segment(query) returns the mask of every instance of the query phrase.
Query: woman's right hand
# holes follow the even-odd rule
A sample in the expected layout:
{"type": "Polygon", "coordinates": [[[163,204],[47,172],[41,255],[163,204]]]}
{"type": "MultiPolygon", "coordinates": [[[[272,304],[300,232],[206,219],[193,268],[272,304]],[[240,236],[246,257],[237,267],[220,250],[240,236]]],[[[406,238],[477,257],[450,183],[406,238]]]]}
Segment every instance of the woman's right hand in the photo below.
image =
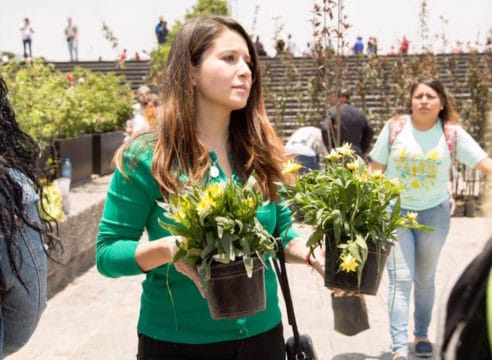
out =
{"type": "Polygon", "coordinates": [[[181,273],[189,278],[194,282],[203,298],[206,298],[206,294],[204,288],[203,288],[201,280],[195,267],[187,264],[181,260],[180,260],[173,264],[174,265],[177,271],[181,273]]]}

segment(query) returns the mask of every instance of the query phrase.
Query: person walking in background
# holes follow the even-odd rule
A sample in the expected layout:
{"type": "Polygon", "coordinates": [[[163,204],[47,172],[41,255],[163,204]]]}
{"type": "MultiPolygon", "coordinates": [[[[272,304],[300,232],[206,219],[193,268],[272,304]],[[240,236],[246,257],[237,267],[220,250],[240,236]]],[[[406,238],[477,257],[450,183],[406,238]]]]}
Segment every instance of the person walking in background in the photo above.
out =
{"type": "Polygon", "coordinates": [[[121,53],[119,58],[120,62],[124,63],[127,59],[127,49],[123,49],[122,53],[121,53]]]}
{"type": "Polygon", "coordinates": [[[294,57],[296,56],[297,52],[297,46],[295,42],[292,38],[292,34],[288,34],[287,43],[287,55],[294,57]]]}
{"type": "Polygon", "coordinates": [[[132,126],[131,137],[133,138],[150,130],[155,126],[157,113],[157,108],[159,104],[159,99],[157,94],[150,93],[145,96],[145,102],[143,106],[143,113],[137,113],[132,120],[132,126]]]}
{"type": "Polygon", "coordinates": [[[398,241],[388,257],[387,266],[390,284],[388,294],[389,313],[393,358],[400,360],[407,359],[408,349],[407,336],[410,294],[413,285],[415,306],[414,315],[414,332],[415,354],[420,357],[432,356],[433,348],[428,336],[428,332],[435,296],[435,275],[440,253],[448,234],[451,216],[449,186],[449,174],[453,159],[480,171],[488,176],[492,176],[492,161],[476,142],[457,122],[459,117],[452,105],[451,95],[438,79],[426,77],[415,82],[410,89],[410,101],[407,115],[398,115],[385,124],[370,154],[371,169],[384,171],[389,178],[397,178],[406,186],[401,198],[401,213],[416,213],[418,222],[434,229],[431,233],[412,229],[397,229],[398,241]]]}
{"type": "Polygon", "coordinates": [[[159,16],[159,21],[155,28],[155,33],[158,44],[159,45],[166,43],[167,39],[168,32],[167,23],[162,16],[159,16]]]}
{"type": "Polygon", "coordinates": [[[313,55],[313,50],[311,46],[310,42],[307,42],[306,47],[303,51],[302,54],[303,57],[312,57],[313,55]]]}
{"type": "Polygon", "coordinates": [[[212,320],[206,301],[197,287],[197,272],[182,261],[171,263],[177,250],[176,241],[187,241],[171,234],[158,224],[158,218],[163,219],[162,210],[156,203],[192,183],[217,183],[232,179],[242,184],[254,172],[261,192],[267,201],[258,210],[259,220],[268,231],[278,228],[285,244],[286,261],[304,264],[310,262],[319,273],[323,273],[324,254],[317,253],[315,258],[292,227],[290,209],[279,202],[278,184],[285,181],[282,171],[285,158],[282,143],[267,118],[262,92],[259,59],[252,40],[242,26],[233,19],[219,16],[193,18],[184,24],[173,40],[163,81],[162,106],[154,132],[137,138],[127,143],[116,156],[117,167],[110,184],[97,239],[96,262],[99,272],[110,277],[128,276],[145,273],[138,328],[138,359],[238,359],[285,360],[285,344],[274,270],[270,266],[265,268],[266,310],[245,318],[226,320],[212,320]],[[139,241],[145,228],[150,241],[139,241]]]}
{"type": "Polygon", "coordinates": [[[145,108],[146,106],[147,96],[150,92],[150,88],[146,85],[142,85],[137,89],[136,98],[136,102],[132,106],[133,110],[133,114],[132,118],[127,120],[125,123],[125,131],[124,140],[125,142],[131,139],[133,134],[134,121],[138,117],[143,117],[145,108]]]}
{"type": "Polygon", "coordinates": [[[359,156],[365,159],[372,143],[374,131],[363,111],[351,105],[349,101],[351,95],[349,89],[342,89],[337,97],[332,97],[332,106],[325,111],[322,132],[323,140],[326,148],[330,150],[334,147],[349,143],[359,156]],[[339,133],[339,142],[336,141],[339,133]]]}
{"type": "Polygon", "coordinates": [[[359,54],[363,54],[364,49],[364,45],[363,40],[361,36],[359,36],[356,38],[356,42],[354,44],[353,48],[353,52],[355,55],[359,54]]]}
{"type": "Polygon", "coordinates": [[[258,35],[256,37],[255,44],[255,48],[259,56],[267,56],[267,54],[264,48],[264,46],[262,42],[261,43],[260,39],[258,35]]]}
{"type": "Polygon", "coordinates": [[[147,121],[149,125],[150,129],[153,129],[156,125],[158,109],[159,105],[159,97],[156,93],[151,93],[146,96],[146,105],[144,111],[144,116],[147,121]]]}
{"type": "Polygon", "coordinates": [[[17,351],[27,343],[36,328],[41,315],[46,307],[46,287],[47,265],[45,246],[52,248],[56,243],[51,223],[40,218],[38,203],[43,194],[43,187],[40,182],[40,178],[35,169],[35,165],[39,158],[40,151],[37,143],[28,135],[20,130],[8,98],[8,91],[4,80],[0,77],[0,248],[0,359],[17,351]]]}
{"type": "Polygon", "coordinates": [[[400,49],[399,47],[400,53],[400,54],[405,55],[407,55],[408,54],[410,41],[408,40],[406,36],[403,36],[403,38],[400,44],[400,49]]]}
{"type": "Polygon", "coordinates": [[[67,25],[64,30],[64,32],[66,39],[68,47],[70,59],[71,62],[76,61],[78,61],[78,30],[77,26],[73,24],[72,19],[73,18],[69,17],[67,19],[67,25]]]}
{"type": "Polygon", "coordinates": [[[370,55],[377,55],[377,41],[376,37],[369,37],[369,39],[367,43],[367,54],[370,55]]]}
{"type": "Polygon", "coordinates": [[[30,22],[29,18],[25,18],[23,23],[20,28],[22,35],[23,46],[24,58],[26,60],[30,58],[31,60],[32,58],[32,36],[34,32],[34,31],[30,23],[30,22]]]}
{"type": "Polygon", "coordinates": [[[323,142],[321,129],[313,126],[304,126],[306,127],[301,127],[294,131],[288,139],[285,146],[286,155],[295,157],[296,161],[302,165],[302,174],[310,170],[320,169],[320,159],[329,154],[323,142]]]}
{"type": "Polygon", "coordinates": [[[285,51],[285,43],[284,39],[280,36],[276,39],[275,48],[276,52],[276,56],[280,56],[284,55],[285,51]]]}

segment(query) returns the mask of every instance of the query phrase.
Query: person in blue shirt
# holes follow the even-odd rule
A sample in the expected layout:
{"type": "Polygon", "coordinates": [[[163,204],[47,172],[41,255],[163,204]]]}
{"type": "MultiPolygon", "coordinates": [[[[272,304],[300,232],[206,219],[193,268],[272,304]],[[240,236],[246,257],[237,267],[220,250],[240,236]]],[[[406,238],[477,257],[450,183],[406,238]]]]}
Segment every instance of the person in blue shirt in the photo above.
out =
{"type": "Polygon", "coordinates": [[[167,23],[162,16],[159,16],[159,21],[155,28],[155,33],[158,44],[160,45],[164,44],[167,40],[168,31],[167,24],[167,23]]]}
{"type": "Polygon", "coordinates": [[[399,229],[397,233],[398,241],[388,258],[387,266],[390,284],[388,294],[389,313],[393,360],[407,360],[408,348],[407,335],[410,295],[413,285],[415,304],[414,319],[415,355],[421,357],[428,357],[432,355],[433,349],[428,334],[435,294],[435,273],[441,250],[447,237],[450,225],[451,209],[449,189],[449,174],[453,158],[471,168],[475,168],[488,176],[492,176],[492,160],[471,136],[456,123],[459,118],[452,105],[451,95],[438,79],[427,77],[414,82],[410,90],[410,101],[408,114],[399,117],[401,128],[395,138],[391,138],[391,120],[384,126],[370,154],[371,169],[385,171],[387,177],[399,179],[406,187],[401,198],[401,212],[406,213],[411,212],[417,214],[417,221],[432,228],[432,233],[413,229],[399,229]],[[455,139],[451,145],[446,134],[451,125],[454,129],[455,139]]]}
{"type": "Polygon", "coordinates": [[[353,50],[355,55],[360,54],[362,54],[364,49],[364,44],[361,36],[358,36],[356,42],[354,43],[353,50]]]}

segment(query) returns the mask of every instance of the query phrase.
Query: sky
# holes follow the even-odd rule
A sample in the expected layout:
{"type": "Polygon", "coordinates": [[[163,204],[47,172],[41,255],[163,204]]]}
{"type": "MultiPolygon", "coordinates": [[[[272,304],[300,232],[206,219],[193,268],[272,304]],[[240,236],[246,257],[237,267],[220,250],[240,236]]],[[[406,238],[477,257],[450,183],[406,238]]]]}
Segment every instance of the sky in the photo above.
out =
{"type": "MultiPolygon", "coordinates": [[[[54,61],[64,61],[70,59],[63,32],[67,17],[71,16],[79,29],[79,60],[114,60],[123,49],[127,49],[130,58],[137,51],[149,51],[156,46],[154,28],[161,14],[167,20],[169,28],[177,20],[182,20],[187,9],[191,9],[195,0],[55,0],[15,0],[3,2],[0,14],[0,51],[11,51],[18,54],[23,52],[20,28],[24,18],[28,17],[35,32],[33,38],[33,54],[54,61]],[[104,21],[119,40],[118,48],[113,49],[101,30],[104,21]]],[[[343,14],[347,16],[346,22],[352,26],[345,33],[346,42],[353,43],[358,35],[366,42],[370,35],[378,39],[380,52],[385,53],[393,46],[398,49],[398,43],[405,34],[410,40],[410,52],[418,52],[422,49],[420,29],[421,0],[344,0],[343,14]]],[[[313,4],[322,1],[304,0],[229,0],[230,14],[243,25],[250,34],[259,35],[268,53],[272,56],[276,30],[284,38],[291,34],[299,52],[305,49],[307,42],[312,42],[313,28],[311,24],[313,4]]],[[[443,41],[433,38],[442,34],[451,46],[457,42],[484,44],[487,36],[492,30],[492,0],[428,0],[427,22],[434,52],[443,51],[443,41]]],[[[332,21],[331,27],[337,25],[332,21]]]]}

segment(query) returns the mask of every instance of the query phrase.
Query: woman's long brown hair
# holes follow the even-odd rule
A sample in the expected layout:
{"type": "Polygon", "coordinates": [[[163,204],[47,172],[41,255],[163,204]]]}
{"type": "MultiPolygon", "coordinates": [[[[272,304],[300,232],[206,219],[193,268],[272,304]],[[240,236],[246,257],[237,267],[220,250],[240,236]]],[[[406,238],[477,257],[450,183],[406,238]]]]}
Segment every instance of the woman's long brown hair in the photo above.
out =
{"type": "Polygon", "coordinates": [[[156,127],[157,139],[152,167],[152,172],[159,185],[164,196],[171,193],[176,193],[181,186],[179,175],[186,174],[190,182],[198,182],[204,179],[210,166],[210,160],[208,150],[199,138],[196,117],[197,106],[195,92],[191,79],[192,69],[201,65],[203,53],[213,45],[213,41],[227,28],[241,35],[246,41],[252,62],[251,69],[253,82],[246,107],[232,112],[229,129],[235,170],[243,182],[254,171],[261,191],[266,199],[278,200],[278,182],[283,182],[282,167],[284,153],[282,143],[267,118],[261,86],[261,77],[256,50],[252,41],[242,26],[232,19],[219,16],[195,18],[186,23],[173,40],[169,54],[163,85],[161,108],[158,114],[156,127]]]}

